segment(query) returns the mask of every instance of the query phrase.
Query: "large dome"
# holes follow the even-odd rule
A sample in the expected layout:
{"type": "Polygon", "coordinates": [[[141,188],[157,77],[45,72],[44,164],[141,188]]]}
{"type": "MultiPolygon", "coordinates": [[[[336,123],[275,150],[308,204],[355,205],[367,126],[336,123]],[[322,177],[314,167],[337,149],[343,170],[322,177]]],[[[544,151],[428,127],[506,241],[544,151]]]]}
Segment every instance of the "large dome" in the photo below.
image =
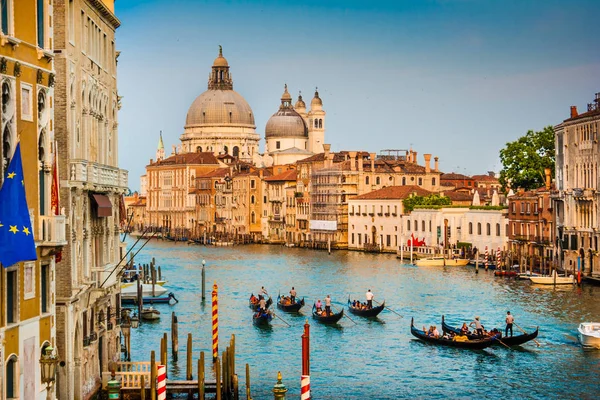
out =
{"type": "Polygon", "coordinates": [[[195,99],[188,111],[186,121],[186,127],[208,125],[238,126],[242,125],[255,128],[255,122],[252,110],[244,98],[239,94],[232,90],[207,90],[195,99]]]}
{"type": "Polygon", "coordinates": [[[273,115],[267,122],[265,130],[265,138],[274,137],[308,137],[308,132],[307,127],[302,117],[293,109],[283,108],[273,115]]]}

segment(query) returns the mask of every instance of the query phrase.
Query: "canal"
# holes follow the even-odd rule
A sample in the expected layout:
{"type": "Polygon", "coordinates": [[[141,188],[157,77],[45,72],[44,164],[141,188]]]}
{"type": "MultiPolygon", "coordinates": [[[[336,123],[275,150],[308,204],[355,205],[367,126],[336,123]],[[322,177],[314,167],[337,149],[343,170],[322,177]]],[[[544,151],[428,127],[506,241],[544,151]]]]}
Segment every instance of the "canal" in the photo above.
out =
{"type": "MultiPolygon", "coordinates": [[[[194,366],[201,350],[211,359],[211,316],[210,291],[214,280],[219,286],[219,333],[223,352],[232,333],[236,335],[236,368],[243,388],[245,363],[250,364],[253,399],[272,399],[271,389],[280,370],[290,399],[299,399],[301,367],[301,336],[305,319],[311,324],[311,386],[314,399],[375,399],[463,397],[524,398],[593,398],[599,394],[600,351],[585,351],[577,344],[576,331],[579,321],[600,320],[600,287],[560,288],[534,287],[528,282],[496,277],[482,269],[477,275],[472,267],[418,267],[402,264],[395,256],[339,251],[331,253],[278,246],[256,245],[217,248],[151,240],[135,259],[138,263],[149,263],[154,256],[168,282],[165,286],[177,296],[177,305],[156,305],[162,314],[160,322],[143,324],[132,332],[132,361],[148,361],[152,350],[159,351],[161,334],[169,331],[171,311],[175,311],[179,320],[180,362],[169,364],[169,378],[185,379],[185,348],[187,333],[193,333],[194,366]],[[415,326],[441,325],[441,315],[456,326],[479,315],[485,327],[502,327],[507,309],[515,316],[515,322],[528,331],[540,326],[539,347],[532,342],[513,350],[493,347],[482,351],[459,350],[420,343],[410,333],[410,318],[415,317],[415,326]],[[386,310],[373,321],[350,315],[356,324],[344,317],[337,326],[323,326],[311,320],[310,311],[314,300],[330,294],[337,307],[345,306],[348,296],[363,300],[367,288],[404,318],[386,310]],[[247,301],[251,292],[257,293],[262,285],[276,298],[279,291],[286,294],[293,285],[307,303],[298,316],[279,313],[292,327],[276,319],[268,329],[253,326],[247,301]],[[206,259],[206,305],[201,302],[201,260],[206,259]]],[[[126,239],[130,247],[135,240],[126,239]]]]}

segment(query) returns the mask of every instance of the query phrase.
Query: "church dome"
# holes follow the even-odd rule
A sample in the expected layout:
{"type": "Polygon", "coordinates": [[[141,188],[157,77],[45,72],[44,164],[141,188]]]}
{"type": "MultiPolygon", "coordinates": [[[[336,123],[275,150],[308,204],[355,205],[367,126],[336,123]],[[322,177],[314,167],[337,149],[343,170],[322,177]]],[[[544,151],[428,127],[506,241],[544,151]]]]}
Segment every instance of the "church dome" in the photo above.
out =
{"type": "Polygon", "coordinates": [[[298,110],[299,109],[306,109],[306,105],[304,101],[303,100],[302,95],[300,94],[296,103],[295,104],[294,108],[298,110]]]}
{"type": "Polygon", "coordinates": [[[291,105],[291,96],[287,90],[287,85],[285,85],[285,89],[281,99],[281,105],[279,111],[271,116],[266,125],[265,130],[265,138],[276,137],[308,137],[308,130],[303,118],[295,111],[291,105]]]}
{"type": "Polygon", "coordinates": [[[230,125],[238,126],[243,125],[255,127],[254,117],[251,108],[244,98],[238,93],[233,90],[207,90],[194,100],[188,111],[186,121],[186,126],[219,125],[225,126],[230,125]]]}
{"type": "Polygon", "coordinates": [[[313,108],[316,106],[322,106],[322,101],[319,96],[318,90],[316,90],[315,93],[314,97],[311,102],[311,108],[313,108]]]}

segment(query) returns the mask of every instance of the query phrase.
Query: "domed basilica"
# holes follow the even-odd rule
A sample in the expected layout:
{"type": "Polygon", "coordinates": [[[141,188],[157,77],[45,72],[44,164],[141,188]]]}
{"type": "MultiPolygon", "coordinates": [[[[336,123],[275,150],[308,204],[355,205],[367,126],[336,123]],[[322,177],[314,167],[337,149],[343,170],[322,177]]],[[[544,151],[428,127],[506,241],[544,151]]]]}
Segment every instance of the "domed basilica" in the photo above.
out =
{"type": "Polygon", "coordinates": [[[219,55],[214,61],[208,82],[208,89],[194,100],[188,111],[184,131],[180,138],[183,153],[201,152],[212,152],[216,155],[229,154],[242,160],[262,166],[289,164],[308,157],[313,154],[323,152],[325,112],[322,107],[322,102],[317,90],[311,102],[311,109],[307,112],[306,106],[300,94],[294,106],[286,84],[279,109],[268,121],[265,128],[265,155],[260,155],[258,150],[260,137],[257,133],[252,109],[243,97],[233,90],[233,82],[227,60],[223,57],[221,45],[219,47],[219,55]]]}

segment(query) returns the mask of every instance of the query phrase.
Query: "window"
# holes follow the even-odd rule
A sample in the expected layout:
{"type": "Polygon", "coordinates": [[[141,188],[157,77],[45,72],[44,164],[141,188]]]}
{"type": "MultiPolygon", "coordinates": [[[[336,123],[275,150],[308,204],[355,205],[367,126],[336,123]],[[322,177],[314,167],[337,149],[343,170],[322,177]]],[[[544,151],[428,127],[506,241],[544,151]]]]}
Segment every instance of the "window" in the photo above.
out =
{"type": "Polygon", "coordinates": [[[12,356],[8,361],[6,365],[6,395],[7,399],[18,398],[18,385],[17,360],[15,356],[12,356]]]}
{"type": "Polygon", "coordinates": [[[410,231],[411,229],[411,221],[409,220],[407,220],[407,231],[410,231]]]}
{"type": "Polygon", "coordinates": [[[256,196],[252,195],[250,200],[251,204],[255,204],[255,197],[256,196]]]}
{"type": "Polygon", "coordinates": [[[481,227],[481,223],[477,223],[477,234],[480,235],[482,234],[481,227]]]}
{"type": "Polygon", "coordinates": [[[491,225],[492,224],[488,223],[486,225],[486,233],[489,237],[491,234],[491,225]]]}
{"type": "Polygon", "coordinates": [[[354,244],[355,242],[355,235],[353,232],[351,235],[351,244],[354,244]]]}
{"type": "Polygon", "coordinates": [[[35,279],[35,262],[25,262],[24,265],[24,300],[35,298],[35,288],[36,284],[35,279]]]}
{"type": "Polygon", "coordinates": [[[511,204],[511,211],[513,214],[516,213],[516,204],[517,203],[513,202],[511,204]]]}
{"type": "Polygon", "coordinates": [[[19,301],[18,297],[19,295],[17,283],[17,270],[7,271],[6,274],[6,323],[11,324],[17,322],[18,306],[19,301]]]}
{"type": "Polygon", "coordinates": [[[44,38],[45,40],[44,21],[45,17],[44,12],[44,0],[37,0],[37,45],[40,49],[45,47],[45,43],[44,38]]]}
{"type": "Polygon", "coordinates": [[[436,178],[432,178],[432,186],[435,186],[436,184],[436,178]]]}
{"type": "Polygon", "coordinates": [[[253,178],[250,182],[250,188],[253,189],[255,188],[255,181],[253,178]]]}
{"type": "Polygon", "coordinates": [[[418,231],[418,227],[419,227],[418,221],[415,221],[414,224],[414,230],[417,231],[418,231]]]}
{"type": "Polygon", "coordinates": [[[421,229],[424,233],[426,229],[426,224],[424,219],[422,222],[422,229],[421,229]]]}
{"type": "Polygon", "coordinates": [[[498,222],[496,225],[496,236],[500,236],[501,232],[500,225],[498,222]]]}
{"type": "Polygon", "coordinates": [[[358,245],[362,245],[362,235],[360,234],[358,234],[358,245]]]}
{"type": "Polygon", "coordinates": [[[232,156],[237,157],[239,157],[239,148],[238,146],[234,146],[233,149],[232,156]]]}
{"type": "Polygon", "coordinates": [[[68,26],[69,30],[68,34],[70,43],[75,41],[75,25],[74,4],[74,0],[69,0],[68,11],[68,26]]]}
{"type": "Polygon", "coordinates": [[[530,203],[527,203],[526,206],[526,214],[530,214],[530,203]]]}
{"type": "Polygon", "coordinates": [[[386,244],[388,247],[391,246],[391,235],[386,235],[386,244]]]}
{"type": "Polygon", "coordinates": [[[376,185],[380,185],[380,177],[376,177],[376,185]]]}
{"type": "Polygon", "coordinates": [[[21,82],[21,119],[28,121],[33,121],[32,102],[32,95],[33,93],[32,86],[28,84],[21,82]]]}
{"type": "Polygon", "coordinates": [[[406,179],[404,176],[402,179],[402,185],[406,185],[406,179]]]}
{"type": "Polygon", "coordinates": [[[418,178],[418,184],[420,187],[423,183],[422,178],[418,178]]]}
{"type": "Polygon", "coordinates": [[[256,223],[255,213],[253,211],[251,214],[251,223],[254,224],[256,223]]]}
{"type": "Polygon", "coordinates": [[[12,35],[12,30],[10,24],[11,20],[12,4],[12,0],[0,0],[0,10],[1,14],[0,18],[1,30],[5,35],[12,35]]]}
{"type": "Polygon", "coordinates": [[[280,141],[276,141],[276,149],[280,149],[281,148],[281,144],[280,141]]]}
{"type": "Polygon", "coordinates": [[[512,234],[515,235],[516,235],[516,223],[513,223],[512,226],[512,234]]]}
{"type": "Polygon", "coordinates": [[[263,203],[266,204],[267,202],[267,196],[263,196],[263,203]]]}
{"type": "Polygon", "coordinates": [[[369,179],[368,175],[365,179],[365,184],[368,185],[369,185],[369,179]]]}
{"type": "Polygon", "coordinates": [[[469,222],[468,228],[469,232],[469,234],[473,234],[473,226],[472,222],[469,222]]]}

